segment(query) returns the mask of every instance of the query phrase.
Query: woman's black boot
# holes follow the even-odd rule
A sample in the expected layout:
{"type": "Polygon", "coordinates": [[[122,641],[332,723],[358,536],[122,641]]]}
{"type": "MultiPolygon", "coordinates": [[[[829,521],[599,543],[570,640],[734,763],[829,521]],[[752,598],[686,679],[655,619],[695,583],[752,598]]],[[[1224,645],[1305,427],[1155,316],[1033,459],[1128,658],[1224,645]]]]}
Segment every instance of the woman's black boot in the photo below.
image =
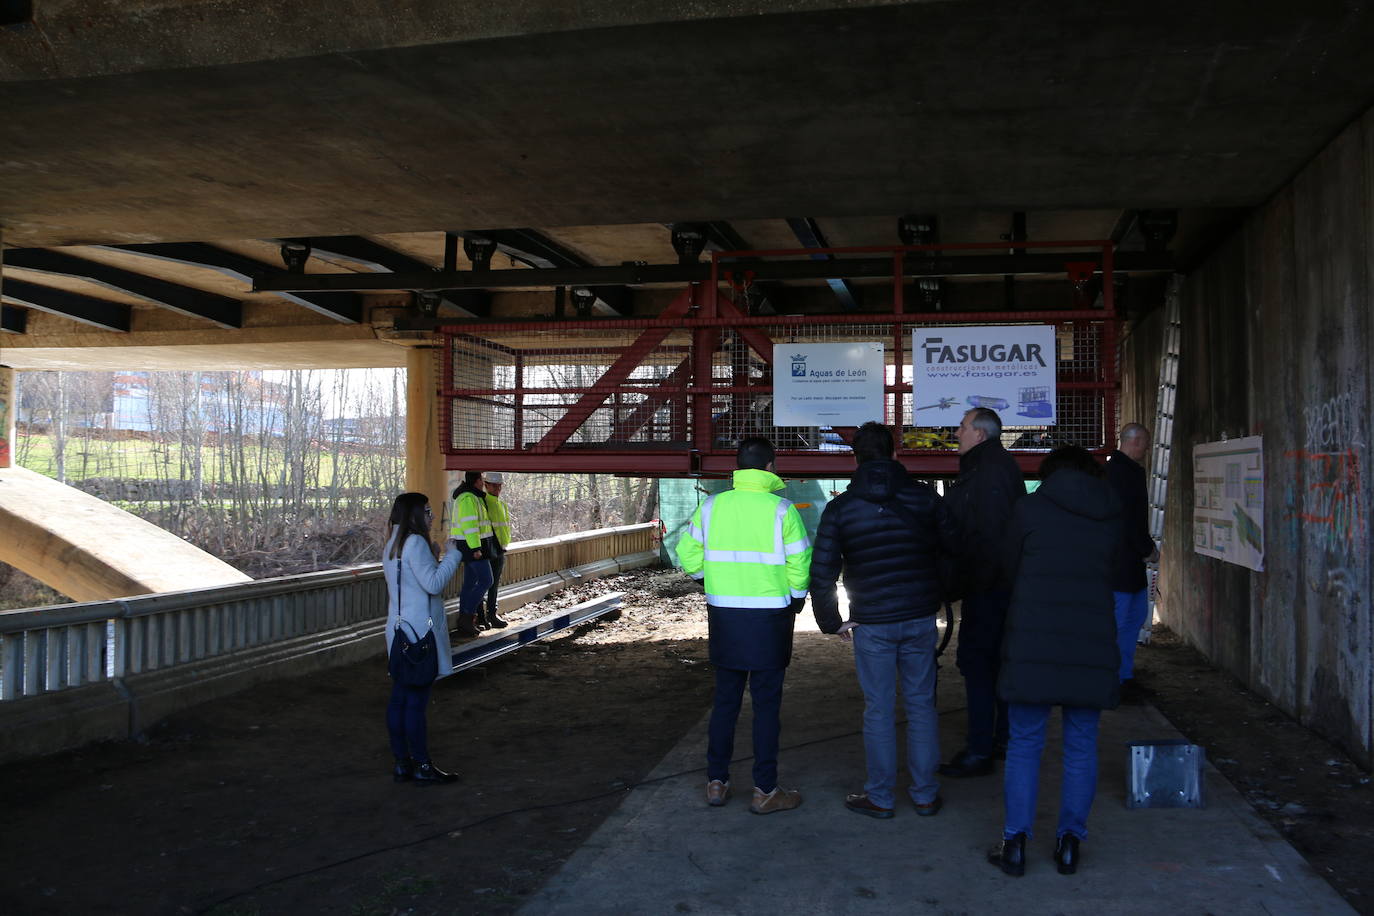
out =
{"type": "Polygon", "coordinates": [[[988,853],[988,861],[992,864],[996,865],[1006,874],[1019,877],[1024,875],[1025,869],[1025,853],[1026,833],[1018,833],[1011,838],[1002,840],[1001,846],[988,853]]]}
{"type": "Polygon", "coordinates": [[[393,776],[394,782],[399,783],[406,782],[412,780],[414,775],[414,764],[412,760],[408,758],[397,758],[394,765],[393,776]]]}
{"type": "Polygon", "coordinates": [[[440,770],[430,762],[420,764],[414,769],[413,778],[414,782],[417,787],[452,783],[458,781],[459,777],[457,773],[450,773],[440,770]]]}
{"type": "Polygon", "coordinates": [[[1065,834],[1058,839],[1054,856],[1058,872],[1065,875],[1075,874],[1080,860],[1080,839],[1074,834],[1065,834]]]}

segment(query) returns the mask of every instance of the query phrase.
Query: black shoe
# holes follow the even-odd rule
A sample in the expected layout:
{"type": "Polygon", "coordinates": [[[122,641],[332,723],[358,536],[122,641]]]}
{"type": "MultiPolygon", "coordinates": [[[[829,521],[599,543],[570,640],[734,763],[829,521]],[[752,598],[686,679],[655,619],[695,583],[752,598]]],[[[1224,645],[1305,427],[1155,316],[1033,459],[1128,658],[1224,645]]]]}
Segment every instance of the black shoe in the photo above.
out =
{"type": "Polygon", "coordinates": [[[987,858],[988,862],[999,867],[1006,874],[1018,877],[1023,876],[1025,871],[1025,851],[1026,833],[1019,833],[1009,839],[1004,839],[1000,845],[989,852],[987,858]]]}
{"type": "Polygon", "coordinates": [[[410,781],[414,778],[414,762],[409,758],[398,758],[395,762],[393,772],[393,776],[394,782],[399,783],[410,781]]]}
{"type": "Polygon", "coordinates": [[[459,780],[458,774],[445,772],[436,767],[431,763],[424,763],[415,767],[413,774],[413,779],[416,786],[421,787],[429,785],[448,784],[459,780]]]}
{"type": "Polygon", "coordinates": [[[951,762],[939,766],[938,771],[941,775],[958,778],[986,776],[992,774],[994,770],[994,762],[992,756],[972,754],[965,750],[956,755],[951,762]]]}
{"type": "Polygon", "coordinates": [[[1054,855],[1054,859],[1057,865],[1058,874],[1070,875],[1075,873],[1080,860],[1080,853],[1079,849],[1080,839],[1075,834],[1065,834],[1058,839],[1054,855]]]}
{"type": "Polygon", "coordinates": [[[495,612],[490,612],[486,618],[486,622],[489,628],[506,628],[509,624],[495,612]]]}
{"type": "Polygon", "coordinates": [[[469,638],[478,636],[478,631],[475,622],[475,616],[468,614],[459,614],[454,632],[460,637],[469,638]]]}

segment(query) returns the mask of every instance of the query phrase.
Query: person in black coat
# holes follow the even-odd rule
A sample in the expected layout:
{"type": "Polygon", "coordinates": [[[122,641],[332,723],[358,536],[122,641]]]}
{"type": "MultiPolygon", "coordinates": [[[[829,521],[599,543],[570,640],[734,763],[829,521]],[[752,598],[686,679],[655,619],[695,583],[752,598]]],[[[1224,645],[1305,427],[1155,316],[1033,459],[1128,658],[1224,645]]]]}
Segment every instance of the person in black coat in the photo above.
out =
{"type": "Polygon", "coordinates": [[[1120,430],[1119,447],[1108,458],[1106,477],[1122,504],[1121,533],[1112,579],[1121,663],[1119,674],[1125,697],[1138,697],[1141,691],[1135,686],[1133,662],[1139,632],[1146,622],[1149,612],[1148,583],[1145,564],[1157,560],[1158,556],[1149,528],[1148,493],[1144,463],[1150,448],[1150,433],[1142,424],[1128,423],[1120,430]]]}
{"type": "Polygon", "coordinates": [[[1004,544],[1014,583],[1004,636],[998,694],[1009,706],[1010,735],[1004,778],[1005,823],[1002,844],[988,858],[1009,874],[1021,876],[1025,867],[1025,844],[1034,822],[1040,763],[1051,706],[1063,707],[1063,774],[1055,856],[1060,874],[1074,873],[1096,787],[1098,722],[1101,710],[1115,708],[1119,701],[1118,654],[1111,577],[1120,529],[1121,505],[1098,464],[1087,451],[1074,445],[1055,449],[1041,465],[1042,485],[1017,506],[1004,544]]]}
{"type": "Polygon", "coordinates": [[[940,555],[952,553],[957,544],[957,528],[943,500],[930,485],[911,481],[904,467],[893,459],[893,438],[887,427],[872,421],[859,428],[852,443],[858,467],[849,488],[828,504],[820,520],[811,561],[812,608],[822,631],[853,639],[857,677],[865,696],[864,729],[867,775],[864,792],[847,796],[846,808],[877,818],[892,818],[897,764],[895,696],[900,688],[907,716],[907,762],[911,777],[910,794],[918,815],[935,815],[942,806],[935,774],[939,753],[935,689],[936,617],[942,598],[940,555]],[[840,621],[836,584],[842,569],[849,600],[850,620],[840,621]]]}
{"type": "Polygon", "coordinates": [[[1006,708],[995,696],[1003,624],[1009,597],[1010,579],[1001,550],[1004,533],[1018,499],[1025,495],[1024,477],[1014,459],[1001,444],[1001,419],[991,409],[975,408],[966,412],[957,433],[960,455],[960,474],[947,497],[960,527],[962,540],[957,561],[958,594],[961,599],[956,663],[965,683],[967,714],[967,746],[939,770],[942,775],[954,777],[984,776],[993,773],[993,757],[1005,746],[1007,733],[1006,708]]]}

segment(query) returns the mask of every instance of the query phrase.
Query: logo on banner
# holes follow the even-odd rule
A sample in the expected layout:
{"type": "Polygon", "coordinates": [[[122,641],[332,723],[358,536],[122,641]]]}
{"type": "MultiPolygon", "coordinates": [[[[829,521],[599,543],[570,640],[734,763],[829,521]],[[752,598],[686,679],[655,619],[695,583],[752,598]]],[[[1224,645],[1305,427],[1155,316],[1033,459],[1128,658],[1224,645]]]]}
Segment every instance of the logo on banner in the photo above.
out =
{"type": "Polygon", "coordinates": [[[795,354],[792,356],[791,369],[791,373],[792,377],[806,377],[806,364],[807,354],[795,354]]]}
{"type": "Polygon", "coordinates": [[[1002,363],[1037,363],[1043,368],[1046,364],[1041,352],[1041,345],[1035,343],[989,344],[960,344],[956,346],[946,345],[942,337],[928,337],[923,344],[926,364],[983,362],[1002,363]]]}

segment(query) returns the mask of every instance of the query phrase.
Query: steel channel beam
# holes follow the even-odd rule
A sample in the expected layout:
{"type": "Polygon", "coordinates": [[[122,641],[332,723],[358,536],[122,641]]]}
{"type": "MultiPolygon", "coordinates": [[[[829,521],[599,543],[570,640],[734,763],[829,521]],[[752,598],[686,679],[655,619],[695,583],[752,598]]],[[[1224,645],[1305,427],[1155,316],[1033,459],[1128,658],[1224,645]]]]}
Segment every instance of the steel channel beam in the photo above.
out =
{"type": "MultiPolygon", "coordinates": [[[[484,237],[496,243],[498,250],[537,269],[597,269],[591,262],[534,229],[519,228],[502,230],[475,230],[456,233],[463,236],[484,237]]],[[[622,285],[600,285],[578,284],[586,285],[602,304],[617,315],[629,315],[629,291],[622,285]]]]}
{"type": "Polygon", "coordinates": [[[0,306],[0,331],[8,333],[21,334],[26,333],[27,321],[27,312],[22,309],[9,306],[0,306]]]}
{"type": "Polygon", "coordinates": [[[476,667],[538,641],[599,617],[620,607],[624,593],[614,592],[522,625],[515,625],[493,636],[493,631],[453,651],[452,664],[454,673],[476,667]]]}
{"type": "MultiPolygon", "coordinates": [[[[786,219],[789,227],[800,243],[807,248],[829,248],[828,243],[815,220],[809,217],[794,217],[786,219]]],[[[855,290],[844,278],[827,276],[826,280],[845,311],[853,312],[858,310],[858,303],[855,290]]],[[[828,262],[834,261],[832,255],[820,253],[810,255],[813,260],[828,262]]]]}
{"type": "MultiPolygon", "coordinates": [[[[327,237],[303,237],[273,240],[279,242],[292,242],[306,245],[313,253],[330,255],[353,262],[373,272],[436,272],[435,268],[423,261],[362,236],[331,236],[327,237]]],[[[471,291],[440,290],[441,302],[478,318],[488,313],[484,303],[473,299],[471,291]]]]}
{"type": "MultiPolygon", "coordinates": [[[[610,267],[529,269],[385,274],[296,274],[272,269],[254,281],[254,292],[306,291],[311,292],[349,291],[535,288],[588,286],[704,283],[710,281],[710,264],[688,265],[626,265],[610,267]]],[[[917,277],[999,277],[1003,275],[1063,275],[1067,263],[1099,259],[1100,253],[1066,252],[1062,254],[988,255],[980,254],[907,259],[902,275],[917,277]]],[[[747,264],[756,281],[825,280],[836,277],[858,279],[890,279],[894,273],[892,257],[842,258],[830,261],[721,261],[722,268],[747,264]]],[[[1174,260],[1169,253],[1128,252],[1117,254],[1114,272],[1171,272],[1174,260]]]]}
{"type": "Polygon", "coordinates": [[[226,329],[242,328],[242,305],[238,300],[58,251],[43,249],[19,249],[5,252],[5,262],[10,267],[85,280],[109,289],[137,297],[163,308],[190,317],[204,319],[226,329]]]}
{"type": "Polygon", "coordinates": [[[3,295],[24,306],[46,312],[109,331],[126,332],[130,330],[130,307],[123,304],[31,283],[9,277],[4,280],[3,295]]]}
{"type": "MultiPolygon", "coordinates": [[[[256,292],[258,277],[276,274],[280,270],[270,263],[232,252],[206,243],[193,242],[189,243],[159,243],[116,246],[98,246],[111,250],[132,253],[191,266],[212,269],[249,284],[256,292]]],[[[359,323],[362,319],[362,305],[357,296],[348,294],[350,287],[341,292],[326,290],[312,291],[276,290],[287,300],[338,321],[348,323],[359,323]]],[[[417,287],[401,287],[431,290],[446,288],[442,286],[424,285],[417,287]]]]}

